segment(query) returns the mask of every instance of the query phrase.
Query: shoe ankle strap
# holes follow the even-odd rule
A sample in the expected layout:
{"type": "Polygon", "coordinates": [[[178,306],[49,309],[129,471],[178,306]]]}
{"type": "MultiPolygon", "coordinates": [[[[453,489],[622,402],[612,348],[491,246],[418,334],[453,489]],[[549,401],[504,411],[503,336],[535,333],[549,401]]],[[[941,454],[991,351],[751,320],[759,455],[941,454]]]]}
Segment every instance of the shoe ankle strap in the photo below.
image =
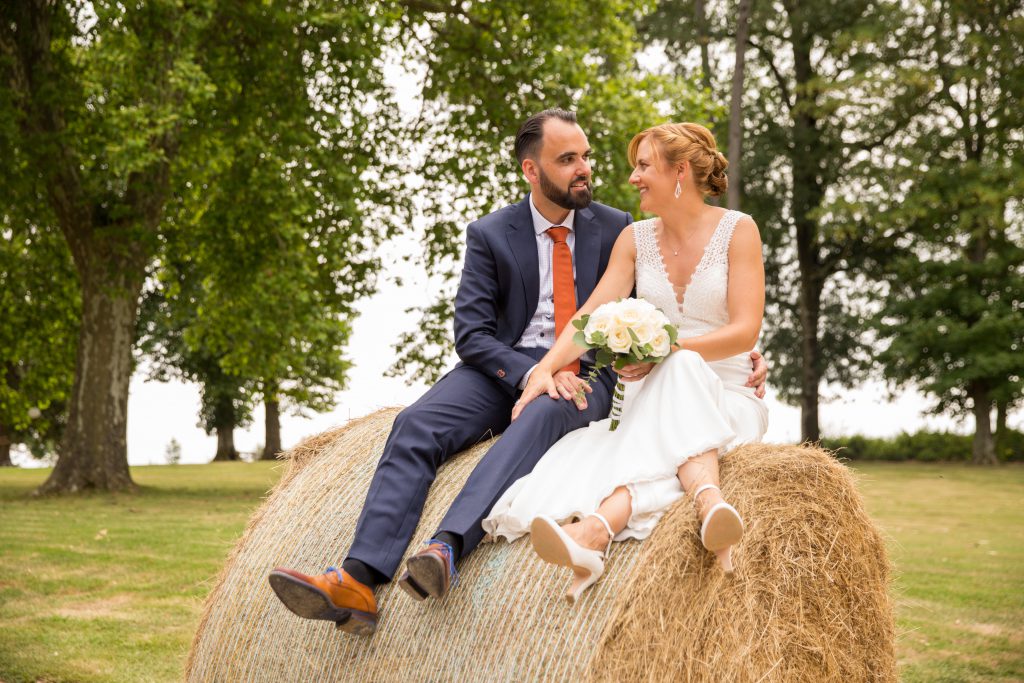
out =
{"type": "Polygon", "coordinates": [[[605,528],[609,536],[609,540],[603,556],[608,557],[615,534],[609,522],[604,516],[597,512],[586,514],[585,517],[593,517],[599,520],[605,528]]]}
{"type": "Polygon", "coordinates": [[[711,484],[706,484],[699,487],[693,492],[692,497],[695,502],[702,492],[707,490],[712,489],[720,491],[720,489],[717,485],[711,484]]]}

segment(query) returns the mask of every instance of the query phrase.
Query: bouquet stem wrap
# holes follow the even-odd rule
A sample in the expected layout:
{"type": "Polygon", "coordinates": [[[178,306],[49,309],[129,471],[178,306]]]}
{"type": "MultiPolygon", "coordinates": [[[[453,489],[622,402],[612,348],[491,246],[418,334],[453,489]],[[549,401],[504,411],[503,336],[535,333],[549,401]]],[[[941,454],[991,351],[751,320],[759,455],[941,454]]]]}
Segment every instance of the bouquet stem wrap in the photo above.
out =
{"type": "Polygon", "coordinates": [[[625,386],[621,379],[616,382],[611,406],[610,415],[611,421],[609,431],[615,431],[619,425],[621,417],[624,398],[625,386]]]}

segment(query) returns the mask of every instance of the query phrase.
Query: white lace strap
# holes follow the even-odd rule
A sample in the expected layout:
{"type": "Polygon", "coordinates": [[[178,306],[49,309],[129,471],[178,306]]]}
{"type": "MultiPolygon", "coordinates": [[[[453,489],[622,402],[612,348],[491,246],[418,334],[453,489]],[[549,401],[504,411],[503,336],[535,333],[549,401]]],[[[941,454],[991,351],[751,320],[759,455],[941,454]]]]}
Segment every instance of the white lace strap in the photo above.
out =
{"type": "Polygon", "coordinates": [[[733,210],[729,210],[723,216],[711,239],[707,249],[707,256],[703,263],[703,268],[728,263],[728,253],[732,235],[738,222],[746,214],[733,210]]]}
{"type": "Polygon", "coordinates": [[[647,219],[633,223],[633,232],[637,253],[636,262],[648,265],[654,265],[661,256],[657,253],[657,244],[654,235],[654,219],[647,219]]]}

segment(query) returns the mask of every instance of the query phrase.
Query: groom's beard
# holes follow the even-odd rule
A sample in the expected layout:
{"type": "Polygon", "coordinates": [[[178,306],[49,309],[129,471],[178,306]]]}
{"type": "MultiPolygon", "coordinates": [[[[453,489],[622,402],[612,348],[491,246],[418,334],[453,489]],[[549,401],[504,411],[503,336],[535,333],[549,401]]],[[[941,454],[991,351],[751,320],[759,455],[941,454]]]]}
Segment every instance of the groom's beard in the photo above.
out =
{"type": "Polygon", "coordinates": [[[583,176],[575,178],[570,182],[570,187],[564,190],[553,183],[541,170],[539,174],[540,178],[540,188],[545,197],[560,207],[567,210],[576,210],[586,208],[592,201],[591,183],[583,176]],[[582,180],[587,182],[586,188],[575,191],[571,189],[571,184],[582,180]]]}

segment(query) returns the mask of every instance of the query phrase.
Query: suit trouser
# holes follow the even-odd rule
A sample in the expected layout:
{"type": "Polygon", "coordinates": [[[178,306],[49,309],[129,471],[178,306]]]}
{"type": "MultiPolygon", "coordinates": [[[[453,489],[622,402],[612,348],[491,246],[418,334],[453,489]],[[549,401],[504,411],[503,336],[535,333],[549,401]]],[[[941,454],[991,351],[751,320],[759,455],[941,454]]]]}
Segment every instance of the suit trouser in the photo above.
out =
{"type": "MultiPolygon", "coordinates": [[[[513,482],[529,473],[551,445],[568,432],[608,416],[613,378],[605,371],[592,383],[593,393],[587,395],[588,407],[581,412],[572,401],[541,396],[529,404],[514,423],[509,423],[514,400],[500,384],[474,367],[464,365],[453,369],[418,400],[397,415],[368,491],[348,557],[362,561],[389,579],[393,578],[419,521],[428,491],[441,464],[477,442],[503,432],[502,436],[480,460],[437,529],[457,534],[463,539],[463,557],[473,550],[485,536],[481,523],[500,496],[513,482]]],[[[539,359],[546,349],[519,349],[539,359]]]]}

